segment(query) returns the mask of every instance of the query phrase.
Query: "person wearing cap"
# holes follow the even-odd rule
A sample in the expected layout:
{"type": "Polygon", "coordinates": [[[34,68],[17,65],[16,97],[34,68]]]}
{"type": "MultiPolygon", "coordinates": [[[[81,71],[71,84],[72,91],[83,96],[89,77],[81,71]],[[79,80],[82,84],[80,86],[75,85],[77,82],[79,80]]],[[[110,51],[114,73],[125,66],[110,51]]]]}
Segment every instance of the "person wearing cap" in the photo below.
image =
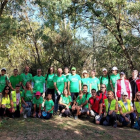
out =
{"type": "Polygon", "coordinates": [[[136,113],[137,119],[136,118],[136,123],[134,124],[134,128],[140,130],[140,91],[139,91],[135,94],[134,105],[134,109],[136,113]]]}
{"type": "Polygon", "coordinates": [[[91,83],[91,89],[96,89],[96,91],[100,90],[100,81],[96,76],[95,78],[96,72],[97,71],[93,70],[91,72],[90,85],[91,83]]]}
{"type": "Polygon", "coordinates": [[[72,99],[73,100],[75,100],[77,98],[78,94],[81,89],[81,79],[80,75],[76,74],[76,68],[74,67],[72,67],[71,72],[71,74],[68,79],[68,91],[70,91],[72,99]]]}
{"type": "Polygon", "coordinates": [[[0,80],[0,105],[1,107],[2,94],[2,92],[5,86],[8,85],[9,85],[9,78],[5,75],[6,73],[6,69],[4,68],[1,69],[0,80]]]}
{"type": "Polygon", "coordinates": [[[131,100],[128,99],[128,93],[127,92],[123,92],[122,95],[122,100],[118,101],[119,110],[120,114],[119,121],[121,124],[118,125],[127,126],[129,123],[130,125],[130,119],[131,121],[131,127],[135,126],[134,125],[134,123],[136,116],[136,114],[134,112],[133,105],[131,101],[131,100]]]}
{"type": "Polygon", "coordinates": [[[120,74],[118,72],[118,68],[117,67],[113,67],[112,70],[112,74],[110,76],[110,84],[113,92],[114,90],[115,92],[115,85],[117,80],[120,79],[120,74]]]}
{"type": "Polygon", "coordinates": [[[102,120],[101,120],[104,126],[109,126],[110,125],[114,127],[115,129],[117,126],[117,122],[116,124],[117,116],[118,112],[119,114],[118,109],[118,103],[114,97],[114,93],[111,91],[110,90],[107,94],[108,98],[104,100],[105,104],[104,112],[104,116],[103,116],[102,120]]]}
{"type": "Polygon", "coordinates": [[[48,72],[45,76],[46,84],[46,97],[48,93],[51,93],[52,95],[52,99],[54,103],[55,101],[55,90],[54,86],[53,79],[55,75],[54,71],[54,67],[50,67],[48,70],[48,72]]]}
{"type": "Polygon", "coordinates": [[[32,80],[32,74],[30,73],[29,72],[30,69],[29,66],[25,66],[24,73],[23,73],[19,76],[21,76],[21,84],[23,89],[24,89],[27,82],[30,82],[31,84],[32,80]]]}
{"type": "Polygon", "coordinates": [[[99,80],[100,78],[100,84],[105,84],[107,88],[106,90],[109,91],[111,90],[110,81],[110,77],[108,73],[106,68],[103,68],[102,72],[103,70],[103,74],[104,75],[100,76],[99,80]]]}
{"type": "MultiPolygon", "coordinates": [[[[90,96],[91,98],[91,93],[88,92],[87,89],[88,91],[88,86],[87,85],[83,85],[82,89],[83,88],[82,104],[78,107],[78,113],[75,117],[76,120],[78,118],[78,114],[80,117],[80,115],[87,114],[88,108],[88,104],[90,103],[88,103],[90,96]]],[[[79,97],[78,95],[77,100],[79,97]]]]}
{"type": "Polygon", "coordinates": [[[26,118],[31,116],[32,103],[33,97],[34,93],[33,95],[33,90],[30,82],[27,82],[25,88],[22,92],[21,96],[22,100],[22,106],[24,109],[23,113],[23,117],[26,118]]]}
{"type": "Polygon", "coordinates": [[[53,80],[55,89],[55,101],[54,114],[56,114],[58,109],[58,104],[60,97],[63,92],[64,88],[65,90],[67,86],[67,81],[65,76],[63,75],[62,74],[62,70],[63,69],[59,68],[58,67],[57,74],[54,78],[53,80]]]}
{"type": "Polygon", "coordinates": [[[85,69],[82,73],[83,78],[81,80],[81,86],[86,85],[88,86],[88,92],[91,92],[91,80],[88,76],[88,74],[86,70],[85,69]]]}
{"type": "Polygon", "coordinates": [[[138,89],[138,87],[139,84],[138,83],[140,82],[138,81],[137,80],[138,80],[138,71],[137,70],[133,70],[132,73],[132,77],[129,78],[130,86],[131,84],[132,94],[132,101],[134,104],[135,94],[137,93],[138,89]],[[138,82],[136,83],[136,82],[137,81],[138,82]]]}
{"type": "Polygon", "coordinates": [[[37,69],[37,75],[33,77],[32,84],[33,88],[33,92],[36,93],[38,90],[40,92],[42,96],[45,96],[45,77],[42,76],[42,70],[41,69],[37,69]]]}
{"type": "Polygon", "coordinates": [[[20,90],[20,85],[18,84],[17,83],[16,88],[15,90],[11,92],[11,95],[13,103],[14,110],[13,117],[18,117],[19,118],[22,111],[21,102],[21,96],[22,92],[20,90]]]}
{"type": "Polygon", "coordinates": [[[131,86],[129,80],[126,79],[126,76],[124,72],[121,72],[120,75],[120,79],[118,79],[115,85],[115,96],[117,100],[120,100],[121,99],[121,95],[123,92],[127,92],[128,94],[128,99],[132,100],[132,95],[131,86]]]}
{"type": "Polygon", "coordinates": [[[102,117],[102,108],[103,106],[102,101],[102,97],[101,99],[99,95],[98,97],[96,90],[94,89],[91,90],[92,97],[90,97],[88,103],[89,101],[89,105],[88,106],[89,110],[87,112],[88,117],[89,116],[93,116],[96,124],[100,124],[100,121],[102,117]]]}
{"type": "Polygon", "coordinates": [[[33,105],[33,117],[35,118],[36,117],[40,118],[41,117],[43,108],[42,109],[43,97],[42,98],[41,94],[38,90],[35,94],[35,97],[33,99],[33,103],[32,101],[33,105]]]}
{"type": "Polygon", "coordinates": [[[42,115],[44,119],[50,119],[52,116],[54,107],[54,103],[52,99],[52,94],[50,93],[48,93],[46,97],[46,100],[44,104],[44,110],[45,111],[41,113],[43,114],[42,115]],[[44,113],[45,112],[46,113],[44,116],[44,113]]]}
{"type": "Polygon", "coordinates": [[[15,90],[16,85],[19,84],[21,85],[21,77],[22,76],[18,75],[18,69],[14,69],[13,72],[13,74],[10,78],[10,86],[12,90],[15,90]]]}

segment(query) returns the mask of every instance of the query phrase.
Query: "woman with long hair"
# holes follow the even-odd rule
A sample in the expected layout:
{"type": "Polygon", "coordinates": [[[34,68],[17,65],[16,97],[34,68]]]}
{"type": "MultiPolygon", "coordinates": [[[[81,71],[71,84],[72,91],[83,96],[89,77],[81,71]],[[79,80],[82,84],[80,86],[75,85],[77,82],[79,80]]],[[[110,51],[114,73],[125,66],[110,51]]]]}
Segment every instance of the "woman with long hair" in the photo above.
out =
{"type": "Polygon", "coordinates": [[[2,99],[0,111],[0,115],[3,117],[5,115],[9,117],[11,117],[13,110],[13,103],[11,97],[10,93],[11,95],[11,90],[9,86],[5,86],[5,87],[2,93],[2,99]]]}
{"type": "Polygon", "coordinates": [[[30,82],[27,82],[25,86],[25,88],[22,93],[21,98],[22,96],[22,106],[24,109],[24,114],[23,112],[24,116],[22,117],[26,118],[31,116],[32,103],[33,95],[33,90],[31,85],[30,82]]]}
{"type": "Polygon", "coordinates": [[[54,67],[50,67],[48,70],[48,72],[45,76],[46,84],[47,91],[46,89],[46,95],[50,93],[52,94],[52,100],[55,101],[55,90],[53,81],[54,75],[55,77],[54,71],[54,67]]]}

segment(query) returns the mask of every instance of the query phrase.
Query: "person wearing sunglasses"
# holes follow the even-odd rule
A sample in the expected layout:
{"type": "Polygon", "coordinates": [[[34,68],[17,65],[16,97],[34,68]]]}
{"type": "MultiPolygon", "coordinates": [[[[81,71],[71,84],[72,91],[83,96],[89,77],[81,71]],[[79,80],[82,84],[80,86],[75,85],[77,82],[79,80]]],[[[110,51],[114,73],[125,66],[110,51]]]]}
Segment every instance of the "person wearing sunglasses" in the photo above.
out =
{"type": "Polygon", "coordinates": [[[4,115],[10,117],[12,117],[12,112],[14,111],[13,108],[13,104],[12,99],[10,94],[11,92],[11,90],[9,86],[5,86],[5,87],[2,93],[2,101],[0,111],[0,115],[3,119],[4,115]]]}
{"type": "Polygon", "coordinates": [[[124,72],[121,72],[120,75],[120,79],[118,79],[115,85],[115,96],[117,100],[121,100],[122,96],[123,91],[124,92],[127,92],[128,94],[128,99],[132,100],[132,95],[131,86],[129,80],[126,79],[126,76],[124,72]]]}
{"type": "Polygon", "coordinates": [[[100,124],[100,121],[102,117],[102,99],[101,99],[99,95],[98,97],[96,90],[94,89],[91,90],[92,97],[88,99],[90,100],[87,102],[89,102],[88,106],[89,110],[87,112],[88,117],[89,116],[93,116],[94,118],[94,120],[93,120],[96,124],[100,124]]]}
{"type": "Polygon", "coordinates": [[[103,106],[102,109],[104,113],[105,104],[104,100],[107,99],[107,95],[106,86],[105,84],[101,84],[101,91],[100,89],[97,93],[100,98],[101,100],[102,98],[102,102],[103,106]]]}
{"type": "Polygon", "coordinates": [[[136,114],[134,112],[133,105],[131,101],[131,100],[128,99],[128,93],[127,92],[123,92],[122,96],[122,100],[118,101],[119,110],[120,114],[119,121],[121,124],[118,125],[125,126],[131,125],[129,126],[133,127],[134,125],[134,121],[136,117],[136,114]]]}

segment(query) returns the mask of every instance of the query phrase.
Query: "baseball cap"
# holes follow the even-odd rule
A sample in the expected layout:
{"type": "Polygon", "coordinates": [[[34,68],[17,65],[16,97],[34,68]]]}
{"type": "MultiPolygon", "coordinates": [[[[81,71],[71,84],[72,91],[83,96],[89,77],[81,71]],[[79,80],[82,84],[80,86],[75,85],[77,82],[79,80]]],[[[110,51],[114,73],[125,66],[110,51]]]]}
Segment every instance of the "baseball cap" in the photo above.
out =
{"type": "Polygon", "coordinates": [[[35,95],[39,95],[40,97],[41,94],[38,90],[35,95]]]}
{"type": "Polygon", "coordinates": [[[124,72],[120,72],[120,75],[125,75],[125,73],[124,72]]]}
{"type": "Polygon", "coordinates": [[[107,69],[105,68],[103,68],[102,71],[107,71],[107,69]]]}
{"type": "Polygon", "coordinates": [[[71,68],[72,71],[76,71],[76,68],[74,67],[71,68]]]}
{"type": "Polygon", "coordinates": [[[20,84],[16,84],[16,87],[20,87],[20,84]]]}
{"type": "Polygon", "coordinates": [[[1,71],[6,71],[6,68],[2,68],[1,71]]]}
{"type": "Polygon", "coordinates": [[[122,95],[127,95],[128,97],[128,93],[127,92],[123,92],[122,95]]]}
{"type": "Polygon", "coordinates": [[[112,70],[118,70],[118,68],[117,67],[113,67],[112,70]]]}
{"type": "Polygon", "coordinates": [[[87,73],[87,70],[85,70],[81,73],[87,73]]]}

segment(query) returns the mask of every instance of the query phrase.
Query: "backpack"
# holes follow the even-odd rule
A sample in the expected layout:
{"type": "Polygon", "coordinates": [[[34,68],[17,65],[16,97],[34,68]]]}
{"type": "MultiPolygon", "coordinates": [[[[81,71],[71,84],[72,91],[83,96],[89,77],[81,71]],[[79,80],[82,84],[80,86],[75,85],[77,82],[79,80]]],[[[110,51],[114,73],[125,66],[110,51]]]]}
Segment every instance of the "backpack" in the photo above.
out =
{"type": "MultiPolygon", "coordinates": [[[[110,84],[110,77],[108,73],[107,77],[108,75],[109,82],[110,84]]],[[[102,85],[102,80],[103,76],[101,76],[101,83],[102,85]]]]}

